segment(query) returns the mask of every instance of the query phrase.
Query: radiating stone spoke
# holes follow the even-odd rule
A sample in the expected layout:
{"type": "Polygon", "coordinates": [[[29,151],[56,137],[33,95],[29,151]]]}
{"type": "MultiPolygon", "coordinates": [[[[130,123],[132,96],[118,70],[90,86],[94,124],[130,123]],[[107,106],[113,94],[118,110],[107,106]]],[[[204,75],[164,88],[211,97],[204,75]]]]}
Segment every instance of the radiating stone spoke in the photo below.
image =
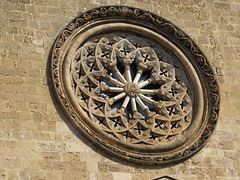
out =
{"type": "Polygon", "coordinates": [[[125,74],[127,82],[132,82],[131,74],[130,69],[126,69],[125,74]]]}
{"type": "Polygon", "coordinates": [[[125,98],[126,93],[124,92],[121,93],[109,99],[110,105],[114,104],[115,102],[123,98],[124,96],[125,98]]]}
{"type": "Polygon", "coordinates": [[[142,88],[150,84],[151,82],[149,79],[139,84],[138,85],[139,88],[142,88]]]}
{"type": "Polygon", "coordinates": [[[148,89],[140,89],[140,93],[145,94],[154,95],[154,90],[148,89]]]}
{"type": "Polygon", "coordinates": [[[123,92],[125,90],[123,88],[113,87],[109,87],[109,92],[123,92]]]}
{"type": "Polygon", "coordinates": [[[150,98],[142,94],[139,94],[139,98],[145,101],[145,102],[149,102],[147,103],[152,104],[154,100],[153,100],[150,98]]]}
{"type": "Polygon", "coordinates": [[[117,76],[122,83],[127,83],[127,82],[120,72],[118,71],[116,72],[115,72],[117,76]]]}
{"type": "Polygon", "coordinates": [[[142,74],[143,73],[138,72],[135,77],[133,81],[133,83],[137,84],[137,83],[139,80],[142,74]]]}
{"type": "Polygon", "coordinates": [[[125,96],[127,97],[125,98],[123,103],[121,107],[123,107],[125,110],[130,100],[130,97],[129,96],[125,96]]]}
{"type": "Polygon", "coordinates": [[[143,111],[144,111],[149,108],[142,102],[142,100],[138,97],[136,97],[136,101],[143,111]]]}
{"type": "Polygon", "coordinates": [[[120,87],[124,87],[124,84],[115,79],[111,77],[110,76],[109,82],[110,82],[120,87]]]}
{"type": "Polygon", "coordinates": [[[136,100],[133,96],[131,99],[131,105],[133,114],[135,112],[137,112],[137,109],[136,100]]]}
{"type": "Polygon", "coordinates": [[[126,115],[125,110],[130,100],[130,97],[129,96],[125,96],[127,97],[125,98],[123,103],[121,107],[118,111],[120,113],[124,115],[125,117],[126,115]]]}

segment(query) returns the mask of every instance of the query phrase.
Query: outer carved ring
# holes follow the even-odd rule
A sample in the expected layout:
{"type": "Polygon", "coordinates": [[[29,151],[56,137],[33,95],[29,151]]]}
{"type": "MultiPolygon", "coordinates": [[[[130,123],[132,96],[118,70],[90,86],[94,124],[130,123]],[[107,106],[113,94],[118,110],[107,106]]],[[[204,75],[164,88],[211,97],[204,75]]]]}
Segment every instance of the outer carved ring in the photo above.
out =
{"type": "Polygon", "coordinates": [[[163,164],[175,162],[188,157],[192,155],[202,148],[215,128],[219,111],[219,98],[218,85],[214,74],[207,60],[201,51],[189,37],[174,25],[166,20],[160,17],[145,11],[129,7],[119,7],[106,7],[94,9],[80,15],[67,25],[65,29],[61,32],[54,43],[51,59],[51,65],[52,77],[55,91],[60,103],[74,125],[93,142],[108,151],[122,158],[136,162],[151,164],[163,164]],[[119,141],[113,139],[91,124],[88,115],[82,111],[74,100],[73,96],[69,90],[68,73],[70,61],[76,49],[89,37],[97,33],[105,32],[120,31],[131,31],[142,36],[148,37],[153,39],[157,36],[157,40],[161,44],[173,54],[177,56],[180,61],[190,74],[195,74],[191,81],[193,84],[197,98],[196,103],[197,109],[194,121],[185,135],[178,142],[166,144],[163,148],[154,146],[142,148],[125,144],[119,141]],[[105,29],[102,28],[104,25],[105,29]]]}

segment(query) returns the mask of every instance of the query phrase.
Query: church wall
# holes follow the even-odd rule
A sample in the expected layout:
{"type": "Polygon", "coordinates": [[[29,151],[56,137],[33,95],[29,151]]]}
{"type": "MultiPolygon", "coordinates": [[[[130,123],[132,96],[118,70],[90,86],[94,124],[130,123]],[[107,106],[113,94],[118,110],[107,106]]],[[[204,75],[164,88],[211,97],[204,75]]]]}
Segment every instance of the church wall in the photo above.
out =
{"type": "Polygon", "coordinates": [[[239,179],[240,175],[240,78],[240,23],[240,5],[239,0],[122,0],[0,0],[0,7],[0,179],[50,179],[119,180],[123,179],[136,180],[148,180],[167,175],[177,179],[202,180],[209,179],[230,180],[239,179]],[[81,12],[104,5],[122,5],[131,6],[149,11],[165,18],[175,24],[191,37],[206,55],[217,77],[220,89],[220,111],[217,128],[205,147],[194,156],[180,163],[166,166],[155,166],[135,164],[115,157],[104,151],[92,143],[75,128],[65,115],[54,95],[52,85],[49,78],[48,56],[54,40],[67,23],[81,12]]]}

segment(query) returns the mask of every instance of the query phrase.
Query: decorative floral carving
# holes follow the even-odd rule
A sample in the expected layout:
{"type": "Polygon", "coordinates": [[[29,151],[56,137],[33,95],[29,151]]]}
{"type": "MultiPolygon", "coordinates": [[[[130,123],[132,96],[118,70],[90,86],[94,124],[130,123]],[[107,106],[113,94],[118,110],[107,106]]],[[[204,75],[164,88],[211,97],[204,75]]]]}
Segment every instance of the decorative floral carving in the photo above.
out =
{"type": "MultiPolygon", "coordinates": [[[[219,91],[215,76],[207,60],[201,51],[193,41],[183,32],[174,25],[163,18],[142,10],[129,7],[115,6],[109,7],[101,7],[81,14],[72,21],[60,34],[57,38],[53,48],[51,62],[52,78],[56,94],[61,104],[71,119],[83,133],[87,135],[90,139],[111,152],[124,158],[139,162],[148,163],[152,164],[157,163],[162,164],[176,161],[190,156],[202,148],[208,138],[212,133],[216,125],[219,111],[219,91]],[[203,80],[204,91],[208,92],[208,97],[205,97],[205,104],[207,104],[208,114],[204,115],[200,135],[196,137],[187,145],[177,151],[173,150],[164,153],[151,151],[143,153],[117,147],[94,133],[77,114],[66,94],[63,86],[61,70],[61,66],[63,59],[61,55],[65,46],[74,33],[86,25],[96,21],[107,20],[111,21],[115,19],[126,22],[138,22],[155,29],[166,38],[170,40],[174,39],[175,44],[185,52],[187,51],[190,58],[196,63],[203,80]]],[[[194,90],[191,86],[186,77],[178,77],[179,66],[172,61],[165,61],[165,59],[157,55],[156,50],[143,38],[146,43],[141,47],[136,47],[128,38],[134,36],[128,33],[126,37],[114,34],[113,35],[117,40],[103,43],[97,42],[87,45],[91,40],[87,42],[76,52],[72,61],[70,73],[72,89],[78,98],[78,102],[83,110],[101,130],[112,135],[115,139],[123,140],[130,144],[141,144],[145,146],[160,144],[164,142],[173,142],[181,136],[194,120],[192,115],[194,98],[194,90]],[[140,81],[133,82],[138,76],[131,80],[128,76],[133,69],[130,66],[135,63],[137,70],[135,74],[139,73],[150,72],[149,84],[158,85],[162,86],[151,91],[151,89],[142,89],[140,81]],[[128,118],[124,116],[126,107],[120,108],[114,113],[114,107],[120,95],[125,98],[122,106],[128,97],[137,101],[132,100],[132,110],[137,103],[143,109],[142,114],[133,110],[128,118]],[[105,96],[101,96],[105,93],[116,93],[115,97],[105,96]],[[171,131],[171,127],[175,129],[180,125],[182,129],[175,132],[171,131]],[[168,129],[163,134],[164,138],[158,138],[164,128],[168,129]],[[125,69],[120,72],[118,68],[120,63],[125,69]],[[110,72],[117,74],[115,78],[108,74],[110,72]],[[161,67],[167,69],[168,73],[166,77],[164,71],[161,67]],[[147,96],[157,95],[158,100],[147,96]],[[117,86],[107,86],[107,81],[117,86]],[[134,141],[127,141],[128,137],[134,141]],[[177,118],[172,118],[173,113],[177,118]],[[180,123],[185,121],[184,126],[180,123]],[[154,131],[155,126],[159,129],[154,131]],[[144,54],[143,49],[148,52],[144,54]],[[143,103],[147,102],[148,106],[143,103]],[[154,109],[149,108],[151,105],[154,109]],[[85,55],[81,54],[85,51],[85,55]],[[141,57],[139,61],[137,57],[141,57]],[[162,87],[166,85],[166,89],[162,87]],[[164,120],[164,112],[166,116],[164,120]],[[150,59],[148,60],[147,53],[150,59]],[[171,133],[174,134],[171,138],[171,133]],[[120,44],[119,48],[116,46],[120,44]],[[113,60],[114,57],[118,59],[113,60]],[[178,100],[175,98],[179,96],[178,100]]],[[[105,37],[101,34],[99,40],[105,37]]],[[[182,69],[179,74],[183,74],[182,69]]]]}
{"type": "Polygon", "coordinates": [[[77,50],[73,58],[71,66],[71,83],[75,94],[81,107],[86,111],[99,128],[119,139],[129,143],[155,144],[154,145],[172,141],[181,136],[183,131],[188,127],[191,122],[192,116],[192,103],[187,91],[192,91],[190,85],[187,89],[187,79],[184,74],[183,70],[178,67],[177,71],[172,65],[177,63],[175,59],[171,56],[162,48],[155,43],[133,35],[124,33],[125,34],[114,34],[100,35],[92,38],[77,50]],[[155,89],[150,89],[144,88],[152,84],[154,85],[155,89]],[[131,105],[131,112],[126,108],[131,105]],[[119,70],[119,68],[124,70],[122,74],[119,70]]]}

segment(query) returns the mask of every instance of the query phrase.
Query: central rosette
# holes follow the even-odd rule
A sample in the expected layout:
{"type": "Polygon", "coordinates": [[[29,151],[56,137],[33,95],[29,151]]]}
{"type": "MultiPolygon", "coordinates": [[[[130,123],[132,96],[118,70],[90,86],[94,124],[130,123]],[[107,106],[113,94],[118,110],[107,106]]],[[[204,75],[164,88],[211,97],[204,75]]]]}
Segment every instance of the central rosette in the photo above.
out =
{"type": "Polygon", "coordinates": [[[137,84],[136,84],[132,82],[129,82],[124,85],[124,90],[127,95],[131,97],[135,97],[139,94],[140,90],[140,89],[137,84]]]}

